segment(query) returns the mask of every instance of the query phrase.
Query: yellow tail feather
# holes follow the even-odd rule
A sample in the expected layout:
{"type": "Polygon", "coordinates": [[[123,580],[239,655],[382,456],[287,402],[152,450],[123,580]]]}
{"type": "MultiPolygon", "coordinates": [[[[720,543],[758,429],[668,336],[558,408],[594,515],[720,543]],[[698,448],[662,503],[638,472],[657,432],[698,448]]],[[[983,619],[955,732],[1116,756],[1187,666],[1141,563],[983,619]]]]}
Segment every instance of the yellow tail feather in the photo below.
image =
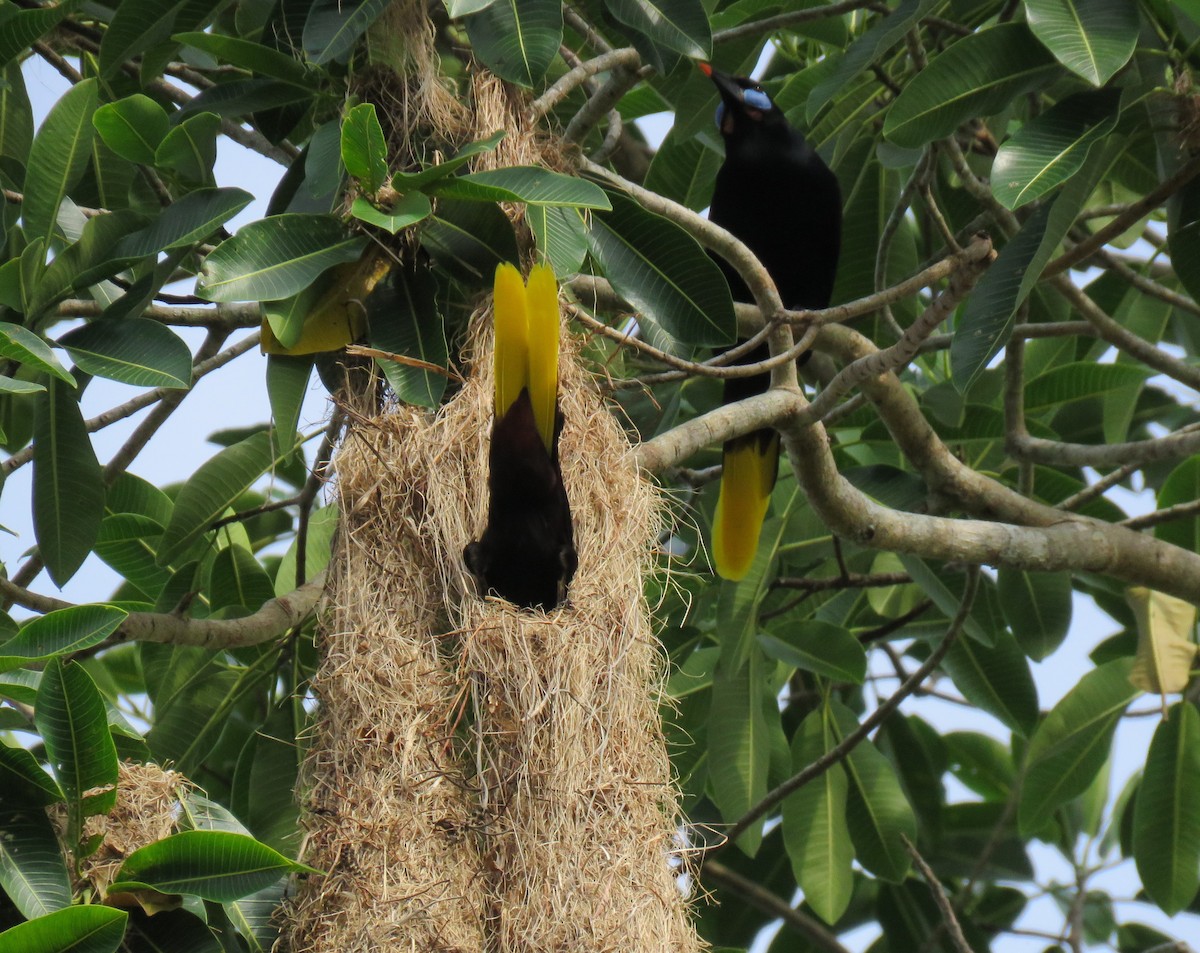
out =
{"type": "Polygon", "coordinates": [[[776,435],[765,448],[757,438],[737,442],[724,452],[722,480],[713,523],[712,550],[715,569],[722,578],[733,581],[741,580],[748,573],[756,553],[763,520],[768,506],[778,464],[779,439],[776,435]]]}
{"type": "Polygon", "coordinates": [[[494,412],[497,417],[502,417],[517,399],[522,389],[528,385],[529,349],[529,333],[524,282],[518,269],[511,264],[503,263],[497,267],[494,285],[495,342],[494,346],[495,402],[494,412]]]}
{"type": "Polygon", "coordinates": [[[560,325],[559,321],[558,288],[552,267],[546,264],[537,264],[531,269],[526,292],[526,309],[528,320],[528,351],[529,359],[528,382],[532,407],[539,433],[548,451],[552,448],[556,414],[560,325]]]}

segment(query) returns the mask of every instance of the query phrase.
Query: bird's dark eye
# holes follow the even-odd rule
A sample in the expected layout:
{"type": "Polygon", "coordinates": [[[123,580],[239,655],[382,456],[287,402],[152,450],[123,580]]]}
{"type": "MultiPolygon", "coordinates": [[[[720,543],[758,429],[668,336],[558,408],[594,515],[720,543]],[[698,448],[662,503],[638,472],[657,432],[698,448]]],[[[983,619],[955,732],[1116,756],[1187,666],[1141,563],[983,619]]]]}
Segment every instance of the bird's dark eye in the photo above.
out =
{"type": "Polygon", "coordinates": [[[745,89],[743,93],[743,99],[746,105],[752,108],[767,111],[772,109],[773,105],[768,95],[762,90],[752,89],[745,89]]]}
{"type": "Polygon", "coordinates": [[[721,128],[725,114],[725,106],[724,102],[719,102],[717,106],[714,119],[718,128],[721,128]]]}

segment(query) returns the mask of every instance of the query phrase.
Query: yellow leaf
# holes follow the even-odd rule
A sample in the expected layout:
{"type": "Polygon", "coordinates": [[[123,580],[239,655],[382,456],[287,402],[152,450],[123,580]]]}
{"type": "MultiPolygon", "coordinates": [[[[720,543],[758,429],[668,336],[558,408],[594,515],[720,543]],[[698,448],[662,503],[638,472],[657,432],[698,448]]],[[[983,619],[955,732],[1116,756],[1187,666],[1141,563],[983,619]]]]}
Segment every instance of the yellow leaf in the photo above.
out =
{"type": "Polygon", "coordinates": [[[302,355],[341,349],[361,337],[367,330],[365,300],[390,270],[390,261],[375,249],[370,249],[358,261],[338,266],[331,270],[328,284],[305,317],[299,338],[288,348],[278,341],[267,320],[262,321],[261,351],[268,354],[302,355]]]}
{"type": "Polygon", "coordinates": [[[1130,676],[1131,683],[1145,691],[1164,694],[1182,691],[1188,683],[1190,671],[1197,655],[1197,644],[1191,639],[1196,622],[1196,607],[1192,603],[1142,587],[1131,587],[1126,590],[1126,598],[1135,614],[1138,630],[1138,645],[1135,665],[1130,676]]]}

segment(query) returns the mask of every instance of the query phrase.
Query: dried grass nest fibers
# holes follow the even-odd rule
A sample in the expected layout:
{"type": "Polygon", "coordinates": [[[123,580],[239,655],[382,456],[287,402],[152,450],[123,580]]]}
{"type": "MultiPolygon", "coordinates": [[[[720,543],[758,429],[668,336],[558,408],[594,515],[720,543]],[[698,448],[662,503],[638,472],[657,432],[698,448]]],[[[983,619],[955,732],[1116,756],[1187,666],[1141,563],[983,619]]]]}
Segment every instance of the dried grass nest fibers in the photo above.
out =
{"type": "Polygon", "coordinates": [[[292,949],[567,951],[609,950],[684,951],[701,948],[669,860],[679,807],[659,720],[661,657],[641,590],[663,514],[656,493],[638,474],[623,436],[567,343],[560,366],[561,463],[574,517],[579,563],[568,604],[547,614],[518,611],[500,600],[479,600],[460,554],[487,522],[487,449],[492,413],[490,334],[480,333],[473,374],[455,399],[434,415],[404,406],[354,424],[335,462],[343,522],[322,639],[325,656],[315,686],[322,708],[308,773],[312,829],[306,862],[329,871],[301,894],[292,949]]]}

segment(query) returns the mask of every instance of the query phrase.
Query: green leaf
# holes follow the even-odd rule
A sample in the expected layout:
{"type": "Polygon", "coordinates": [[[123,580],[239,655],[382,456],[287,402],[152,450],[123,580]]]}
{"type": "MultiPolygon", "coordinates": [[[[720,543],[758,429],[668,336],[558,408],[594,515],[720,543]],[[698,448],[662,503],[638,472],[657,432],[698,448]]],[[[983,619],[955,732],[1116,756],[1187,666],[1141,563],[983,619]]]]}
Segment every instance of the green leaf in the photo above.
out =
{"type": "Polygon", "coordinates": [[[1040,197],[1079,171],[1091,147],[1114,128],[1118,119],[1121,94],[1119,90],[1103,90],[1070,96],[1026,123],[1009,139],[1002,144],[993,163],[991,177],[993,194],[1006,208],[1014,209],[1040,197]]]}
{"type": "Polygon", "coordinates": [[[78,366],[89,373],[138,387],[160,387],[186,389],[190,386],[192,374],[192,355],[186,344],[168,327],[154,320],[142,318],[128,318],[123,320],[93,320],[61,337],[57,342],[68,351],[78,366]]]}
{"type": "Polygon", "coordinates": [[[655,44],[692,58],[709,58],[712,50],[712,35],[705,9],[699,0],[606,0],[606,6],[615,19],[629,27],[636,33],[646,37],[655,44]]]}
{"type": "MultiPolygon", "coordinates": [[[[1200,456],[1192,456],[1181,463],[1171,471],[1163,482],[1156,496],[1156,508],[1162,509],[1200,499],[1200,456]]],[[[1153,529],[1155,537],[1181,547],[1190,552],[1200,552],[1200,516],[1193,516],[1189,518],[1172,520],[1160,524],[1153,529]]]]}
{"type": "Polygon", "coordinates": [[[496,0],[483,10],[466,18],[465,23],[473,54],[486,66],[503,79],[527,87],[532,87],[542,79],[557,55],[563,33],[562,5],[556,0],[496,0]]]}
{"type": "Polygon", "coordinates": [[[31,381],[26,381],[0,375],[0,394],[11,394],[26,395],[43,392],[46,388],[42,385],[31,381]]]}
{"type": "Polygon", "coordinates": [[[1148,370],[1140,365],[1116,364],[1099,364],[1092,361],[1083,361],[1055,367],[1028,382],[1025,389],[1025,402],[1027,411],[1033,412],[1108,393],[1116,389],[1144,382],[1148,376],[1148,370]]]}
{"type": "Polygon", "coordinates": [[[5,671],[59,655],[77,652],[100,643],[115,631],[128,614],[121,608],[100,604],[74,606],[50,612],[32,620],[22,627],[17,636],[0,646],[0,669],[5,671]]]}
{"type": "Polygon", "coordinates": [[[306,551],[304,580],[296,581],[299,540],[295,538],[280,562],[275,581],[275,596],[285,596],[327,566],[331,557],[333,537],[338,525],[338,510],[336,505],[328,505],[316,510],[310,519],[306,551]]]}
{"type": "Polygon", "coordinates": [[[496,204],[440,200],[437,213],[421,230],[422,243],[438,264],[456,277],[479,284],[490,285],[497,263],[519,261],[519,252],[511,222],[496,204]]]}
{"type": "MultiPolygon", "coordinates": [[[[63,792],[28,750],[22,747],[16,747],[0,742],[0,783],[11,803],[44,807],[64,800],[63,792]]],[[[5,684],[1,690],[11,700],[32,704],[36,697],[32,691],[29,698],[19,698],[11,692],[11,684],[5,684]]],[[[40,677],[31,672],[17,673],[11,677],[19,678],[23,675],[31,678],[40,677]]]]}
{"type": "Polygon", "coordinates": [[[533,205],[568,206],[607,210],[612,207],[603,190],[592,182],[534,166],[515,166],[441,179],[434,186],[436,194],[453,198],[477,201],[496,201],[523,202],[533,205]]]}
{"type": "MultiPolygon", "coordinates": [[[[276,452],[269,432],[258,432],[221,451],[202,465],[187,481],[178,493],[170,521],[163,535],[158,555],[159,566],[166,566],[182,554],[263,474],[285,453],[276,452]]],[[[288,440],[287,453],[292,448],[288,440]]]]}
{"type": "MultiPolygon", "coordinates": [[[[436,282],[428,269],[394,268],[369,297],[366,304],[370,327],[369,339],[373,347],[407,357],[415,358],[441,368],[447,367],[449,359],[444,322],[438,308],[436,282]]],[[[433,408],[439,407],[447,383],[446,376],[423,369],[384,359],[377,360],[396,396],[403,402],[433,408]]]]}
{"type": "Polygon", "coordinates": [[[350,209],[351,214],[360,220],[384,229],[392,234],[423,220],[432,214],[432,206],[427,196],[422,192],[414,191],[400,197],[389,210],[378,210],[369,200],[362,196],[356,197],[350,209]]]}
{"type": "Polygon", "coordinates": [[[534,235],[539,258],[550,263],[559,279],[565,279],[580,272],[587,254],[586,224],[578,209],[539,205],[531,205],[526,207],[526,220],[534,235]]]}
{"type": "Polygon", "coordinates": [[[25,181],[22,214],[27,239],[31,242],[40,239],[48,249],[55,233],[58,210],[64,198],[79,180],[87,166],[94,130],[92,118],[97,106],[97,80],[87,79],[71,87],[54,105],[39,129],[31,145],[25,181]]]}
{"type": "Polygon", "coordinates": [[[1130,60],[1136,45],[1140,27],[1137,6],[1122,0],[1025,0],[1026,17],[1032,31],[1060,63],[1097,87],[1102,86],[1130,60]]]}
{"type": "Polygon", "coordinates": [[[341,59],[350,52],[359,38],[383,12],[388,6],[388,0],[360,0],[356,3],[347,3],[342,0],[316,0],[311,6],[303,28],[302,45],[311,62],[318,65],[341,59]]]}
{"type": "Polygon", "coordinates": [[[130,263],[161,252],[190,246],[209,237],[220,226],[238,213],[253,201],[254,196],[240,188],[201,188],[190,192],[174,202],[147,226],[117,241],[112,257],[117,260],[130,263]]]}
{"type": "MultiPolygon", "coordinates": [[[[826,923],[833,924],[841,917],[850,903],[853,887],[852,864],[854,853],[846,818],[849,783],[842,764],[835,764],[782,802],[783,835],[797,885],[803,890],[805,900],[826,923]]],[[[793,772],[799,772],[836,746],[828,705],[807,714],[794,736],[791,747],[793,772]]]]}
{"type": "MultiPolygon", "coordinates": [[[[766,795],[770,754],[769,737],[761,693],[764,680],[761,673],[758,653],[754,653],[748,662],[731,675],[723,666],[718,668],[714,680],[708,724],[708,746],[710,759],[721,768],[710,775],[713,799],[726,822],[734,823],[766,795]]],[[[755,855],[762,838],[762,830],[760,822],[747,830],[736,843],[749,856],[755,855]]]]}
{"type": "Polygon", "coordinates": [[[217,902],[231,902],[272,884],[283,874],[299,871],[317,872],[310,868],[290,860],[271,848],[244,834],[222,831],[195,830],[178,833],[134,851],[124,862],[110,891],[120,891],[150,888],[162,893],[191,895],[217,902]]]}
{"type": "Polygon", "coordinates": [[[830,74],[814,87],[807,100],[806,111],[810,122],[816,118],[821,108],[859,74],[886,52],[902,41],[906,32],[935,5],[934,0],[901,0],[898,6],[856,39],[837,60],[830,74]]]}
{"type": "Polygon", "coordinates": [[[467,144],[448,160],[415,173],[396,172],[392,178],[392,185],[397,191],[406,192],[421,189],[449,175],[469,162],[472,158],[494,150],[507,133],[503,130],[499,130],[487,138],[467,144]]]}
{"type": "Polygon", "coordinates": [[[148,52],[171,34],[176,18],[181,10],[188,6],[191,0],[178,0],[165,4],[160,0],[128,0],[118,7],[103,35],[100,47],[99,63],[101,76],[107,78],[112,77],[123,63],[137,56],[148,52]]]}
{"type": "Polygon", "coordinates": [[[249,612],[257,611],[266,602],[274,597],[273,585],[266,572],[250,550],[239,544],[234,544],[225,547],[218,552],[210,571],[211,608],[214,613],[222,609],[233,607],[243,608],[249,612]]]}
{"type": "Polygon", "coordinates": [[[716,264],[681,227],[640,207],[636,202],[617,193],[608,193],[614,210],[608,214],[593,214],[588,234],[589,248],[614,288],[649,320],[675,338],[689,344],[715,346],[732,344],[736,336],[736,321],[728,285],[716,264]]]}
{"type": "MultiPolygon", "coordinates": [[[[157,550],[163,530],[163,524],[150,516],[138,513],[116,512],[104,519],[95,546],[97,556],[148,597],[156,597],[170,578],[169,571],[157,565],[157,550]]],[[[163,521],[169,518],[169,510],[163,521]]]]}
{"type": "Polygon", "coordinates": [[[210,32],[183,32],[170,37],[173,41],[192,47],[230,64],[310,90],[313,81],[309,70],[297,60],[261,43],[237,37],[210,32]]]}
{"type": "Polygon", "coordinates": [[[285,355],[269,355],[267,359],[266,382],[273,424],[279,434],[290,434],[296,432],[303,402],[311,376],[314,361],[311,355],[296,357],[285,355]]]}
{"type": "Polygon", "coordinates": [[[1027,835],[1035,834],[1053,815],[1056,810],[1085,791],[1108,758],[1113,735],[1126,706],[1141,693],[1129,682],[1134,660],[1121,657],[1092,670],[1057,704],[1034,733],[1027,753],[1027,772],[1019,804],[1020,831],[1027,835]]]}
{"type": "Polygon", "coordinates": [[[373,103],[362,103],[351,108],[343,121],[341,129],[341,157],[347,171],[358,180],[365,192],[375,193],[385,181],[388,173],[387,146],[373,103]]]}
{"type": "Polygon", "coordinates": [[[931,60],[927,67],[916,74],[892,104],[884,122],[884,136],[898,145],[915,148],[952,134],[960,124],[975,116],[988,116],[1003,109],[1016,97],[1046,82],[1057,72],[1058,67],[1048,52],[1036,41],[1024,23],[1004,23],[985,29],[959,40],[931,60]]]}
{"type": "Polygon", "coordinates": [[[1184,288],[1195,298],[1200,298],[1200,180],[1192,179],[1168,199],[1168,245],[1174,270],[1184,288]]]}
{"type": "Polygon", "coordinates": [[[997,718],[1019,735],[1027,737],[1036,725],[1039,712],[1037,691],[1026,657],[1014,638],[1006,632],[999,632],[991,647],[969,638],[957,638],[941,665],[968,701],[997,718]]]}
{"type": "Polygon", "coordinates": [[[1018,642],[1027,656],[1040,662],[1054,652],[1064,640],[1069,629],[1072,615],[1072,585],[1069,573],[1037,573],[1001,566],[998,572],[998,589],[1002,611],[1018,642]]]}
{"type": "Polygon", "coordinates": [[[62,382],[73,388],[77,385],[75,379],[60,363],[49,346],[40,336],[22,326],[6,322],[0,322],[0,356],[20,363],[32,370],[42,371],[52,375],[62,382]]]}
{"type": "Polygon", "coordinates": [[[86,287],[98,279],[112,274],[121,269],[125,263],[111,260],[114,245],[123,237],[143,224],[145,220],[143,216],[130,210],[119,210],[108,214],[95,216],[86,221],[78,240],[64,249],[49,264],[34,287],[27,309],[28,315],[39,316],[50,306],[65,297],[73,288],[86,287]]]}
{"type": "Polygon", "coordinates": [[[216,138],[220,130],[221,120],[215,112],[201,112],[187,118],[170,131],[156,149],[154,163],[156,167],[174,171],[185,181],[206,184],[210,182],[217,153],[216,138]]]}
{"type": "Polygon", "coordinates": [[[41,917],[27,921],[0,933],[0,953],[116,953],[123,941],[128,915],[123,911],[99,904],[83,904],[70,906],[41,917]]]}
{"type": "Polygon", "coordinates": [[[676,127],[672,127],[651,160],[644,184],[646,188],[697,211],[704,209],[710,203],[717,173],[723,160],[720,154],[702,143],[697,136],[683,137],[676,127]]]}
{"type": "Polygon", "coordinates": [[[30,921],[71,905],[72,893],[62,849],[44,808],[39,805],[18,806],[10,802],[0,813],[0,886],[21,914],[30,921]]]}
{"type": "MultiPolygon", "coordinates": [[[[899,558],[905,570],[947,618],[952,618],[958,613],[965,587],[965,579],[962,573],[948,573],[915,556],[900,554],[899,558]]],[[[999,636],[999,620],[991,617],[987,610],[985,600],[978,597],[964,623],[963,630],[967,636],[986,645],[993,645],[999,636]]]]}
{"type": "MultiPolygon", "coordinates": [[[[11,62],[0,71],[0,155],[14,159],[25,167],[33,137],[33,120],[32,109],[20,65],[11,62]]],[[[22,16],[41,13],[43,11],[24,11],[15,15],[22,16]]],[[[54,9],[62,11],[65,4],[54,9]]],[[[10,17],[7,22],[11,25],[14,17],[10,17]]],[[[9,34],[6,28],[5,39],[9,34]]]]}
{"type": "Polygon", "coordinates": [[[954,385],[961,393],[966,392],[1009,338],[1014,314],[1033,290],[1052,254],[1062,241],[1092,193],[1124,149],[1124,144],[1118,141],[1091,152],[1083,169],[1070,179],[1058,196],[1047,205],[1037,209],[1008,243],[977,285],[961,313],[951,351],[951,361],[954,385]]]}
{"type": "Polygon", "coordinates": [[[1158,725],[1151,743],[1134,810],[1133,850],[1138,872],[1147,893],[1169,917],[1188,907],[1200,888],[1200,813],[1195,808],[1195,792],[1200,789],[1200,714],[1193,703],[1185,700],[1173,705],[1167,718],[1158,725]]]}
{"type": "MultiPolygon", "coordinates": [[[[903,881],[912,862],[904,843],[904,837],[914,842],[917,835],[916,820],[892,765],[869,740],[862,740],[849,754],[844,765],[850,785],[845,818],[859,862],[872,873],[895,884],[903,881]]],[[[830,701],[834,739],[837,744],[859,727],[858,719],[848,708],[836,701],[830,701]]]]}
{"type": "Polygon", "coordinates": [[[85,816],[110,811],[115,804],[118,767],[116,750],[108,727],[103,698],[85,669],[76,662],[64,663],[55,656],[46,665],[38,688],[34,719],[45,745],[47,757],[67,797],[73,836],[78,835],[80,820],[85,816]]]}
{"type": "Polygon", "coordinates": [[[137,93],[128,97],[100,106],[93,115],[92,122],[96,130],[109,148],[120,157],[132,162],[152,165],[155,160],[156,150],[170,130],[170,120],[162,106],[142,93],[137,93]]]}
{"type": "Polygon", "coordinates": [[[71,578],[91,551],[97,537],[103,513],[105,491],[102,471],[93,449],[77,402],[71,391],[60,381],[51,380],[46,393],[37,398],[33,442],[33,510],[35,534],[49,574],[60,587],[71,578]]]}
{"type": "Polygon", "coordinates": [[[766,655],[793,667],[806,670],[840,682],[863,683],[866,670],[866,654],[861,644],[844,627],[813,619],[798,625],[790,624],[781,630],[782,638],[764,634],[757,635],[757,641],[766,655]]]}
{"type": "Polygon", "coordinates": [[[248,224],[214,250],[204,261],[196,286],[196,294],[212,301],[257,301],[285,298],[302,290],[329,267],[357,260],[367,240],[364,236],[347,237],[341,223],[331,215],[290,213],[270,217],[248,224]]]}

